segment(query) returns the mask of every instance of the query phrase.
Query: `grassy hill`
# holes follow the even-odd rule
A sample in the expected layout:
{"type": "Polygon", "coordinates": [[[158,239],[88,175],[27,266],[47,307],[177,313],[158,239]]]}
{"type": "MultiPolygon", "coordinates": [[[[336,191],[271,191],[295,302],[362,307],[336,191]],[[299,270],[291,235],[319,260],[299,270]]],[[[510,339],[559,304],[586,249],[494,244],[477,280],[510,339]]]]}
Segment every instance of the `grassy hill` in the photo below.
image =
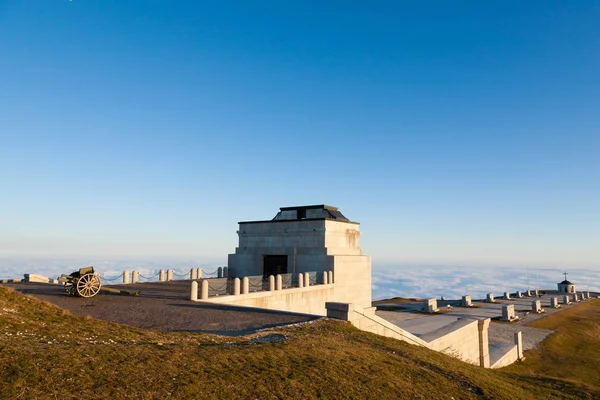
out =
{"type": "MultiPolygon", "coordinates": [[[[271,330],[250,336],[234,338],[194,333],[166,333],[139,329],[92,319],[73,316],[54,306],[0,287],[0,399],[91,399],[95,398],[130,399],[199,398],[281,399],[344,398],[368,399],[531,399],[600,398],[600,379],[591,372],[580,380],[576,373],[566,376],[546,366],[546,362],[576,363],[580,360],[556,351],[554,347],[543,346],[539,354],[530,352],[525,363],[501,371],[487,370],[466,364],[438,353],[360,331],[345,323],[326,319],[307,324],[271,330]]],[[[596,319],[582,324],[590,335],[589,343],[599,347],[597,315],[600,311],[600,304],[594,302],[557,314],[562,319],[555,328],[581,318],[579,310],[592,312],[596,319]]],[[[598,360],[598,353],[589,353],[589,361],[598,360]]],[[[587,371],[592,364],[584,364],[579,370],[587,371]]],[[[543,320],[552,321],[555,315],[543,320]]]]}

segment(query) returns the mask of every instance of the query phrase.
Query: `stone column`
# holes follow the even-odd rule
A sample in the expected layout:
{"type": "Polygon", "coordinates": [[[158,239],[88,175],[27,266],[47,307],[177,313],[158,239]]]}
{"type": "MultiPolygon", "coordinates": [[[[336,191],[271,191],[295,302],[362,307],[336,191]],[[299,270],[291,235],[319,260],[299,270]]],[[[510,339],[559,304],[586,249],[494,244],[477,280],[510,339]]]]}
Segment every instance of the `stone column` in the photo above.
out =
{"type": "Polygon", "coordinates": [[[531,290],[527,290],[526,295],[528,296],[526,297],[531,297],[533,295],[531,290]]]}
{"type": "Polygon", "coordinates": [[[334,283],[333,278],[333,271],[328,271],[328,280],[329,284],[333,284],[334,283]]]}
{"type": "Polygon", "coordinates": [[[328,284],[328,273],[327,271],[323,271],[323,284],[326,285],[328,284]]]}
{"type": "Polygon", "coordinates": [[[208,280],[204,279],[201,282],[201,299],[204,300],[208,299],[209,295],[209,289],[208,280]]]}
{"type": "Polygon", "coordinates": [[[490,323],[490,319],[488,318],[479,320],[478,319],[479,341],[479,354],[480,366],[484,368],[490,368],[489,345],[489,341],[488,332],[490,323]]]}
{"type": "Polygon", "coordinates": [[[269,278],[269,291],[274,291],[275,289],[275,279],[273,275],[270,275],[269,278]]]}
{"type": "Polygon", "coordinates": [[[570,304],[570,296],[568,295],[564,295],[563,298],[563,304],[567,305],[570,304]]]}
{"type": "Polygon", "coordinates": [[[168,269],[167,272],[167,281],[172,281],[173,279],[173,271],[172,269],[168,269]]]}
{"type": "Polygon", "coordinates": [[[192,281],[191,286],[190,300],[193,301],[197,301],[198,297],[198,282],[196,281],[192,281]]]}
{"type": "Polygon", "coordinates": [[[515,306],[511,304],[509,305],[503,305],[502,308],[502,320],[507,321],[513,321],[515,318],[514,307],[515,306]]]}
{"type": "Polygon", "coordinates": [[[437,301],[435,298],[425,299],[425,311],[429,313],[434,313],[440,310],[437,307],[437,301]]]}
{"type": "Polygon", "coordinates": [[[534,294],[535,292],[535,296],[539,296],[539,290],[537,289],[535,289],[534,294]]]}
{"type": "Polygon", "coordinates": [[[223,267],[223,277],[226,277],[224,278],[228,277],[228,267],[223,267]]]}
{"type": "Polygon", "coordinates": [[[130,272],[129,270],[125,270],[123,273],[123,284],[128,284],[130,281],[130,272]]]}
{"type": "Polygon", "coordinates": [[[132,283],[137,283],[139,279],[139,272],[137,270],[133,270],[132,273],[132,283]]]}
{"type": "Polygon", "coordinates": [[[218,267],[217,274],[218,272],[217,276],[218,278],[222,278],[223,276],[223,269],[222,267],[218,267]]]}
{"type": "Polygon", "coordinates": [[[510,294],[509,292],[505,292],[504,294],[504,298],[505,300],[509,300],[510,298],[510,294]]]}
{"type": "Polygon", "coordinates": [[[163,269],[162,268],[159,272],[159,281],[161,282],[165,281],[165,270],[163,269]]]}
{"type": "Polygon", "coordinates": [[[197,268],[197,274],[196,272],[197,279],[201,279],[203,276],[203,269],[201,268],[197,268]]]}
{"type": "Polygon", "coordinates": [[[248,294],[249,292],[249,279],[248,277],[244,277],[242,281],[242,294],[248,294]]]}
{"type": "Polygon", "coordinates": [[[494,294],[492,293],[488,293],[486,296],[486,302],[490,303],[494,303],[495,301],[494,294]]]}
{"type": "Polygon", "coordinates": [[[298,276],[298,287],[301,288],[304,286],[303,283],[303,279],[304,275],[303,273],[299,273],[298,276]]]}
{"type": "Polygon", "coordinates": [[[514,333],[514,342],[517,346],[518,355],[518,359],[521,360],[523,359],[523,351],[522,332],[520,331],[514,333]]]}
{"type": "Polygon", "coordinates": [[[240,295],[240,279],[236,277],[234,280],[233,291],[233,295],[235,296],[240,295]]]}
{"type": "Polygon", "coordinates": [[[523,296],[521,291],[517,291],[516,293],[516,297],[518,298],[522,298],[523,296]]]}
{"type": "Polygon", "coordinates": [[[543,312],[542,311],[541,302],[540,300],[534,300],[532,303],[532,312],[539,313],[543,312]]]}
{"type": "Polygon", "coordinates": [[[195,268],[191,268],[190,273],[190,280],[194,280],[198,278],[197,274],[197,270],[195,268]]]}
{"type": "Polygon", "coordinates": [[[462,296],[462,300],[461,305],[464,307],[470,307],[472,306],[472,302],[471,297],[470,295],[464,295],[466,296],[462,296]]]}
{"type": "Polygon", "coordinates": [[[304,275],[304,285],[305,287],[309,287],[310,285],[310,276],[308,272],[307,271],[304,275]]]}
{"type": "Polygon", "coordinates": [[[275,290],[282,290],[282,278],[280,274],[279,273],[276,277],[276,281],[275,290]]]}
{"type": "Polygon", "coordinates": [[[556,297],[552,297],[550,300],[550,306],[553,308],[559,308],[558,302],[558,298],[556,297]]]}

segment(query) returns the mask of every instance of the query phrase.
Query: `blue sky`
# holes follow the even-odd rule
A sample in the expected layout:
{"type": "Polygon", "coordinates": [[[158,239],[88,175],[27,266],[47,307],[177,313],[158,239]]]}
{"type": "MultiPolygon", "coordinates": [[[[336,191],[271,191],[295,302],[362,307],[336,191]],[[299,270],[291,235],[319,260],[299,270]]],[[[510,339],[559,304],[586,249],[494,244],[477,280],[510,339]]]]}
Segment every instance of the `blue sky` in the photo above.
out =
{"type": "Polygon", "coordinates": [[[405,2],[308,2],[94,1],[80,0],[0,1],[0,256],[154,256],[223,259],[236,248],[237,221],[271,219],[281,206],[323,203],[338,206],[349,218],[361,222],[361,245],[377,264],[403,262],[487,265],[598,266],[600,247],[600,3],[591,1],[405,2]]]}

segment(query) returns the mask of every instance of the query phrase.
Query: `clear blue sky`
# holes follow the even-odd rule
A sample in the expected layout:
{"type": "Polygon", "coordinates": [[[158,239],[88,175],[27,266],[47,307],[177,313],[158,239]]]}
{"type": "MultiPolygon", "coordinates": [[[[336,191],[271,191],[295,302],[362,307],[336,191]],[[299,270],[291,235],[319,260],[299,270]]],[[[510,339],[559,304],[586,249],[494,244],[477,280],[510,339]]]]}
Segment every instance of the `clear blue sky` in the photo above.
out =
{"type": "Polygon", "coordinates": [[[347,2],[174,1],[0,0],[0,255],[77,256],[87,254],[143,256],[226,257],[237,245],[237,221],[271,219],[281,206],[323,203],[338,206],[349,218],[361,222],[363,248],[376,263],[405,261],[505,265],[600,265],[600,1],[347,2]]]}

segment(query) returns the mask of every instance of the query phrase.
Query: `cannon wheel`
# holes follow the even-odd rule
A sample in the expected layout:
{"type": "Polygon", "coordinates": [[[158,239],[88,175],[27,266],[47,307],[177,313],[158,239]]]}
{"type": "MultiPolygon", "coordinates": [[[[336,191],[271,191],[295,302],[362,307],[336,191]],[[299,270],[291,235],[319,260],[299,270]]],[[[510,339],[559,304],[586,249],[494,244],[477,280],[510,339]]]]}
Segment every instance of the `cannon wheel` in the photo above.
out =
{"type": "Polygon", "coordinates": [[[76,288],[78,295],[85,298],[89,298],[95,296],[100,290],[101,286],[101,282],[99,277],[93,273],[88,273],[81,276],[78,280],[76,284],[76,288]]]}

